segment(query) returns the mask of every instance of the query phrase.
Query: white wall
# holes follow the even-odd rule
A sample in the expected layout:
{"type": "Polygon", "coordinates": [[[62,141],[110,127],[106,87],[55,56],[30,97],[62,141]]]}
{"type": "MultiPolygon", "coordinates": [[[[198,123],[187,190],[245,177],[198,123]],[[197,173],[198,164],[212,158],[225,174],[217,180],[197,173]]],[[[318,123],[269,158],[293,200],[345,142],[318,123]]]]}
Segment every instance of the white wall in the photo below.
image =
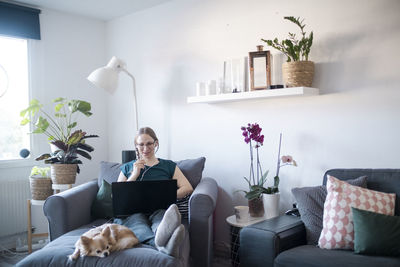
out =
{"type": "MultiPolygon", "coordinates": [[[[352,1],[338,0],[319,1],[315,0],[292,1],[222,0],[176,0],[157,7],[116,19],[107,23],[107,57],[114,55],[126,60],[130,72],[136,77],[140,126],[152,126],[161,140],[160,157],[167,157],[175,160],[203,156],[207,158],[204,174],[215,178],[220,186],[219,202],[216,214],[216,242],[228,242],[229,234],[225,218],[233,213],[233,205],[247,203],[242,195],[234,191],[247,188],[242,177],[248,175],[249,161],[248,148],[242,140],[240,126],[250,122],[259,122],[267,139],[260,152],[264,168],[274,172],[280,131],[284,136],[282,149],[284,154],[292,154],[299,164],[298,168],[288,167],[281,170],[281,211],[288,209],[293,201],[290,191],[294,186],[319,185],[326,169],[342,167],[398,168],[399,135],[400,59],[398,48],[400,41],[400,2],[395,0],[352,1]],[[282,18],[287,15],[300,16],[305,19],[307,31],[314,30],[314,44],[311,51],[311,58],[316,64],[314,87],[320,88],[322,95],[302,98],[286,98],[210,105],[204,104],[186,104],[186,97],[195,95],[195,82],[216,79],[222,75],[223,60],[245,56],[261,43],[260,38],[285,38],[288,31],[297,31],[296,27],[282,18]]],[[[133,147],[133,110],[130,98],[131,81],[127,77],[122,79],[119,90],[109,100],[109,154],[111,160],[119,160],[121,147],[133,147]]]]}
{"type": "MultiPolygon", "coordinates": [[[[31,63],[31,98],[36,98],[49,107],[48,111],[52,112],[53,108],[52,100],[58,97],[65,97],[71,99],[82,99],[88,101],[92,104],[92,111],[94,115],[89,118],[82,116],[78,117],[78,125],[84,130],[91,134],[98,134],[100,138],[87,140],[94,147],[95,151],[91,153],[92,157],[91,161],[84,159],[81,168],[81,172],[77,177],[76,183],[80,184],[93,179],[97,177],[99,169],[98,167],[101,160],[107,160],[108,151],[107,146],[107,122],[106,118],[107,110],[107,93],[97,89],[86,80],[87,75],[96,68],[103,65],[105,60],[105,22],[48,10],[43,10],[40,16],[41,32],[41,40],[29,40],[31,63]]],[[[18,164],[18,168],[11,164],[0,164],[0,181],[12,179],[28,179],[31,167],[35,165],[43,165],[42,162],[31,161],[25,164],[18,164]]],[[[49,146],[44,136],[35,136],[32,151],[33,157],[49,152],[49,146]]],[[[33,225],[40,231],[46,230],[47,226],[41,207],[34,206],[32,211],[33,215],[33,225]]]]}

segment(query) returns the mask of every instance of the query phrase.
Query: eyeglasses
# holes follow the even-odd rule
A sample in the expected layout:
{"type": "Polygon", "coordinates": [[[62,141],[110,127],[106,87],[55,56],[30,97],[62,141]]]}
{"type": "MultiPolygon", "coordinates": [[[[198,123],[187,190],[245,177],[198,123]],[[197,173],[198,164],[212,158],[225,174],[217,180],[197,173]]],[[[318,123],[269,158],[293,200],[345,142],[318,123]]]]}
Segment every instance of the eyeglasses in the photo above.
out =
{"type": "Polygon", "coordinates": [[[139,148],[142,149],[145,147],[149,147],[147,148],[154,146],[155,142],[149,142],[145,144],[142,143],[140,144],[135,145],[139,148]]]}

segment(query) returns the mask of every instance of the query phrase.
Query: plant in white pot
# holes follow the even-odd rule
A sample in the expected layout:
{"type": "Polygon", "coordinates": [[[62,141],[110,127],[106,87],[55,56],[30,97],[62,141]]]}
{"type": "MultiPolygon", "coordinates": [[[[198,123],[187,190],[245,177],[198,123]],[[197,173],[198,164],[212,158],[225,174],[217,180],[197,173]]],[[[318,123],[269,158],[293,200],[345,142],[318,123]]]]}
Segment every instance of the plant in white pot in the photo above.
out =
{"type": "Polygon", "coordinates": [[[289,32],[289,38],[280,41],[276,38],[273,40],[260,39],[268,45],[280,51],[287,56],[287,62],[282,65],[282,69],[284,82],[287,87],[291,87],[304,86],[311,87],[314,74],[314,62],[309,61],[309,55],[313,41],[313,32],[311,31],[309,35],[304,31],[305,26],[304,21],[299,18],[296,18],[292,16],[288,16],[283,18],[292,22],[300,28],[301,32],[300,38],[297,37],[296,34],[289,32]]]}
{"type": "Polygon", "coordinates": [[[48,167],[41,167],[35,166],[31,169],[30,178],[29,176],[30,183],[30,187],[32,198],[32,199],[37,200],[44,200],[48,197],[53,194],[52,185],[52,181],[50,177],[50,168],[48,167]]]}
{"type": "Polygon", "coordinates": [[[77,157],[79,155],[91,160],[90,152],[95,149],[84,141],[88,138],[98,137],[98,135],[88,135],[81,130],[75,130],[77,125],[76,116],[80,113],[88,116],[92,116],[90,103],[80,100],[70,100],[63,98],[58,98],[52,101],[55,103],[54,112],[54,116],[50,116],[43,108],[43,106],[38,100],[34,99],[31,101],[29,106],[20,113],[23,118],[20,125],[26,125],[32,120],[36,121],[34,125],[34,129],[32,133],[37,134],[45,134],[48,138],[49,142],[57,148],[52,153],[46,153],[35,159],[38,160],[44,160],[44,162],[51,165],[51,177],[54,184],[75,184],[76,174],[80,172],[78,164],[82,164],[82,161],[77,157]]]}
{"type": "Polygon", "coordinates": [[[284,156],[280,157],[282,138],[282,134],[280,134],[277,165],[276,174],[274,178],[274,185],[271,187],[269,187],[264,191],[263,198],[265,213],[265,217],[269,219],[274,217],[279,216],[279,206],[280,196],[279,189],[280,177],[279,179],[280,168],[286,166],[297,166],[296,161],[289,155],[284,156]]]}

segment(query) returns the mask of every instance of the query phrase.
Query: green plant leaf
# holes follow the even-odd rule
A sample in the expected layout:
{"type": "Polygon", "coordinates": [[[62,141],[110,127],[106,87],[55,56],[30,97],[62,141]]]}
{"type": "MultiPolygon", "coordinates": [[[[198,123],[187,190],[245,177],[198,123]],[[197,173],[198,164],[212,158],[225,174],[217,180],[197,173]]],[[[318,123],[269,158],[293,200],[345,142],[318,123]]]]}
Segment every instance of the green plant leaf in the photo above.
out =
{"type": "Polygon", "coordinates": [[[64,104],[65,103],[60,103],[56,105],[55,108],[55,112],[58,112],[63,108],[64,104]]]}
{"type": "Polygon", "coordinates": [[[63,113],[55,113],[54,116],[58,118],[65,118],[67,115],[63,113]]]}
{"type": "Polygon", "coordinates": [[[67,128],[71,129],[77,126],[77,122],[73,122],[73,123],[67,126],[67,128]]]}
{"type": "Polygon", "coordinates": [[[42,160],[50,158],[52,156],[48,153],[46,153],[41,155],[38,157],[34,159],[38,161],[41,160],[42,160]]]}
{"type": "Polygon", "coordinates": [[[76,150],[76,153],[90,160],[92,158],[86,151],[80,150],[76,150]]]}
{"type": "Polygon", "coordinates": [[[25,118],[21,121],[20,125],[23,126],[29,123],[31,121],[27,118],[25,118]]]}
{"type": "Polygon", "coordinates": [[[280,182],[280,178],[277,176],[275,176],[274,179],[274,187],[278,188],[280,182]]]}
{"type": "Polygon", "coordinates": [[[35,125],[38,128],[33,132],[36,133],[44,133],[47,129],[49,126],[49,122],[44,118],[40,116],[37,121],[35,125]],[[36,130],[39,130],[39,132],[36,132],[36,130]]]}
{"type": "Polygon", "coordinates": [[[65,100],[65,98],[59,97],[53,100],[54,103],[61,102],[65,100]]]}

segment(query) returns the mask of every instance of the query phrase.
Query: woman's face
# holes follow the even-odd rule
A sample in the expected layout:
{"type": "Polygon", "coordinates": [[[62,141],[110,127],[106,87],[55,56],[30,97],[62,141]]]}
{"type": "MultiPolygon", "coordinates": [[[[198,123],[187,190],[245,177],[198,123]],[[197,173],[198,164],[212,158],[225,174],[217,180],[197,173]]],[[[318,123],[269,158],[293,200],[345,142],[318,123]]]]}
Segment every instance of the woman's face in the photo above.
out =
{"type": "Polygon", "coordinates": [[[158,144],[157,143],[150,135],[146,134],[142,134],[138,136],[136,140],[136,147],[138,150],[141,158],[142,157],[147,158],[151,158],[154,156],[155,152],[155,148],[158,144]]]}

